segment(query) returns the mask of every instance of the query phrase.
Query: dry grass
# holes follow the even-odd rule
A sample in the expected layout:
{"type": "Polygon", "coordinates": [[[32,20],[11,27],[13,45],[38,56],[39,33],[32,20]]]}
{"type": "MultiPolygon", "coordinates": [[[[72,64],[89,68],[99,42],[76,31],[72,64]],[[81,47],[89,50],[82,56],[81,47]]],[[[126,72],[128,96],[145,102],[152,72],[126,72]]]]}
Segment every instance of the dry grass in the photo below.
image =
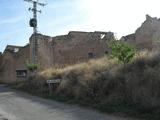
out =
{"type": "Polygon", "coordinates": [[[95,70],[99,71],[98,70],[104,71],[102,70],[108,69],[112,67],[112,65],[116,65],[116,64],[118,65],[116,61],[116,60],[107,59],[105,56],[104,58],[91,60],[88,62],[74,65],[65,67],[64,68],[60,67],[54,67],[46,70],[42,72],[41,73],[40,75],[47,77],[45,78],[50,78],[54,77],[58,75],[62,75],[63,76],[67,74],[72,71],[76,71],[80,73],[82,72],[86,72],[95,70]]]}
{"type": "MultiPolygon", "coordinates": [[[[134,58],[132,62],[125,67],[114,59],[110,59],[106,57],[100,59],[92,60],[88,62],[67,67],[63,68],[52,68],[42,72],[39,77],[45,79],[58,78],[62,78],[63,80],[55,92],[58,95],[73,99],[77,101],[81,101],[84,104],[90,105],[95,107],[112,110],[109,106],[118,106],[118,107],[122,105],[127,106],[131,106],[135,107],[137,104],[138,108],[135,109],[140,111],[143,107],[145,109],[150,108],[160,108],[160,56],[159,52],[150,52],[146,51],[137,54],[134,58]]],[[[113,111],[119,111],[114,109],[113,111]]],[[[150,111],[151,114],[154,111],[150,111]]]]}
{"type": "Polygon", "coordinates": [[[65,80],[58,87],[57,93],[62,95],[76,99],[95,103],[96,102],[108,104],[114,101],[119,102],[119,101],[127,103],[127,102],[131,102],[145,106],[150,107],[155,107],[160,106],[160,73],[160,54],[157,52],[151,52],[145,51],[147,52],[142,52],[136,55],[132,63],[128,64],[125,69],[122,64],[117,63],[116,60],[105,58],[100,59],[96,60],[92,60],[86,63],[76,65],[72,66],[62,69],[58,69],[55,73],[65,80]]]}
{"type": "Polygon", "coordinates": [[[134,58],[135,59],[124,68],[123,64],[118,63],[116,60],[105,57],[100,59],[92,60],[88,62],[62,68],[55,67],[42,72],[40,75],[47,79],[58,78],[62,78],[63,80],[58,88],[56,92],[61,95],[75,99],[92,102],[107,103],[113,102],[113,100],[118,102],[120,98],[120,100],[124,102],[131,102],[141,104],[145,106],[155,106],[160,105],[159,99],[160,97],[160,57],[158,52],[150,52],[146,51],[137,54],[134,58]]]}

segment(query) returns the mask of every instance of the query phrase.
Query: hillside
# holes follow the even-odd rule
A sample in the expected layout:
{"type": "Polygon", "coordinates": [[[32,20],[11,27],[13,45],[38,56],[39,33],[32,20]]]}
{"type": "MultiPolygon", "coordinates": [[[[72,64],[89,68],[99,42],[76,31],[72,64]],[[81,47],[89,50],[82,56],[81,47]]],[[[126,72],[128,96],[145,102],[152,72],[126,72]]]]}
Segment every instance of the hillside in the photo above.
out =
{"type": "Polygon", "coordinates": [[[48,86],[45,84],[47,79],[60,78],[63,80],[57,88],[58,89],[53,89],[53,95],[57,100],[60,96],[60,100],[70,100],[83,105],[91,106],[106,112],[123,112],[127,114],[135,117],[136,116],[151,120],[151,118],[158,120],[160,119],[159,113],[160,109],[160,78],[159,74],[160,70],[160,53],[153,51],[155,52],[143,52],[139,53],[135,56],[133,61],[124,68],[123,64],[118,63],[117,60],[104,57],[104,58],[92,60],[88,62],[67,67],[63,68],[53,68],[43,71],[36,79],[25,82],[21,82],[17,84],[17,88],[22,89],[29,92],[36,94],[46,95],[48,92],[48,86]]]}

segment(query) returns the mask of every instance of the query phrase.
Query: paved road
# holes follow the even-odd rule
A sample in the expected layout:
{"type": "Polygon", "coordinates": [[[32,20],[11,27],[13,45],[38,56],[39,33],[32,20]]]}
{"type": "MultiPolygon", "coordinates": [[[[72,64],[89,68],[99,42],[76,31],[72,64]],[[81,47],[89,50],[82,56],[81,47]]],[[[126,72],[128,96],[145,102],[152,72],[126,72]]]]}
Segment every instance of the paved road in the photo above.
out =
{"type": "Polygon", "coordinates": [[[74,105],[68,105],[61,103],[53,101],[47,100],[37,97],[29,95],[25,93],[16,91],[0,85],[0,120],[131,120],[133,119],[126,118],[116,117],[100,113],[96,111],[82,108],[74,105]]]}

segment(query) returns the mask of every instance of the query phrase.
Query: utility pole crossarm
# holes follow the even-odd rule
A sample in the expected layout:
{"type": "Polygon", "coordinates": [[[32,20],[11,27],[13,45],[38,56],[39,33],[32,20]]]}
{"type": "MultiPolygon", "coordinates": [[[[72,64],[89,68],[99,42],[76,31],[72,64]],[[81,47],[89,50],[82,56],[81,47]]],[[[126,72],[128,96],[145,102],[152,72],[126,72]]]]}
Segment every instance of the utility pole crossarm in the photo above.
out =
{"type": "Polygon", "coordinates": [[[33,3],[35,1],[31,0],[24,0],[24,1],[33,3]]]}
{"type": "Polygon", "coordinates": [[[34,3],[34,2],[39,5],[44,7],[45,6],[48,4],[41,3],[37,1],[29,0],[23,0],[27,2],[34,3]]]}
{"type": "Polygon", "coordinates": [[[37,2],[37,4],[43,6],[43,7],[47,5],[47,4],[37,2]]]}

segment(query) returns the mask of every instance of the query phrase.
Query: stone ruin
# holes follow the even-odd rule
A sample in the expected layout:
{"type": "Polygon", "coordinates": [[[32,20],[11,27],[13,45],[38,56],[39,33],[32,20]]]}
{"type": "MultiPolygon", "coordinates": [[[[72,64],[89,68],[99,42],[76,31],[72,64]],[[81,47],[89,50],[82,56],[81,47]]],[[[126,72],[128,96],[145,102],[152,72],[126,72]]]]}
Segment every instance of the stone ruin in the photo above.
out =
{"type": "MultiPolygon", "coordinates": [[[[114,34],[111,32],[98,32],[100,31],[92,32],[88,32],[72,31],[65,35],[64,35],[53,37],[48,36],[40,34],[37,35],[38,41],[38,63],[40,66],[40,71],[54,66],[59,65],[63,66],[73,64],[84,62],[94,58],[99,58],[104,56],[105,54],[110,52],[110,50],[107,45],[107,41],[108,42],[114,39],[114,34]]],[[[26,63],[30,61],[31,55],[32,53],[31,48],[31,44],[27,44],[26,46],[16,46],[8,45],[2,54],[1,52],[0,55],[0,81],[7,82],[11,82],[16,80],[17,78],[16,71],[22,71],[26,70],[26,63]]],[[[153,18],[148,15],[146,15],[146,19],[142,25],[135,31],[135,33],[125,36],[124,36],[120,39],[134,45],[140,50],[148,49],[149,50],[156,49],[160,48],[160,19],[156,18],[153,18]]],[[[33,38],[34,40],[33,34],[30,38],[30,43],[32,43],[33,38]]],[[[22,80],[21,72],[20,74],[19,73],[20,77],[22,80]]]]}
{"type": "MultiPolygon", "coordinates": [[[[102,57],[107,53],[109,52],[109,48],[107,46],[107,42],[108,42],[114,39],[114,34],[111,32],[98,32],[100,31],[92,32],[84,32],[72,31],[65,35],[53,37],[37,34],[38,44],[38,63],[40,67],[39,70],[43,70],[47,68],[53,67],[57,65],[61,65],[62,66],[74,64],[84,62],[94,58],[98,58],[102,57]]],[[[1,81],[6,82],[11,82],[17,79],[16,71],[25,71],[26,69],[26,63],[30,61],[30,57],[32,53],[31,48],[31,44],[29,44],[25,46],[23,46],[25,47],[8,45],[4,51],[0,56],[0,70],[3,70],[0,72],[1,80],[1,81]]],[[[23,80],[23,72],[18,74],[21,80],[22,78],[23,80]]],[[[30,43],[31,43],[34,38],[33,34],[30,38],[30,43]]]]}
{"type": "Polygon", "coordinates": [[[147,15],[146,14],[146,19],[142,24],[135,32],[135,33],[125,36],[122,37],[121,40],[126,41],[134,45],[140,50],[146,49],[150,50],[155,49],[159,49],[160,43],[160,19],[156,18],[157,17],[152,18],[151,16],[147,15]]]}

